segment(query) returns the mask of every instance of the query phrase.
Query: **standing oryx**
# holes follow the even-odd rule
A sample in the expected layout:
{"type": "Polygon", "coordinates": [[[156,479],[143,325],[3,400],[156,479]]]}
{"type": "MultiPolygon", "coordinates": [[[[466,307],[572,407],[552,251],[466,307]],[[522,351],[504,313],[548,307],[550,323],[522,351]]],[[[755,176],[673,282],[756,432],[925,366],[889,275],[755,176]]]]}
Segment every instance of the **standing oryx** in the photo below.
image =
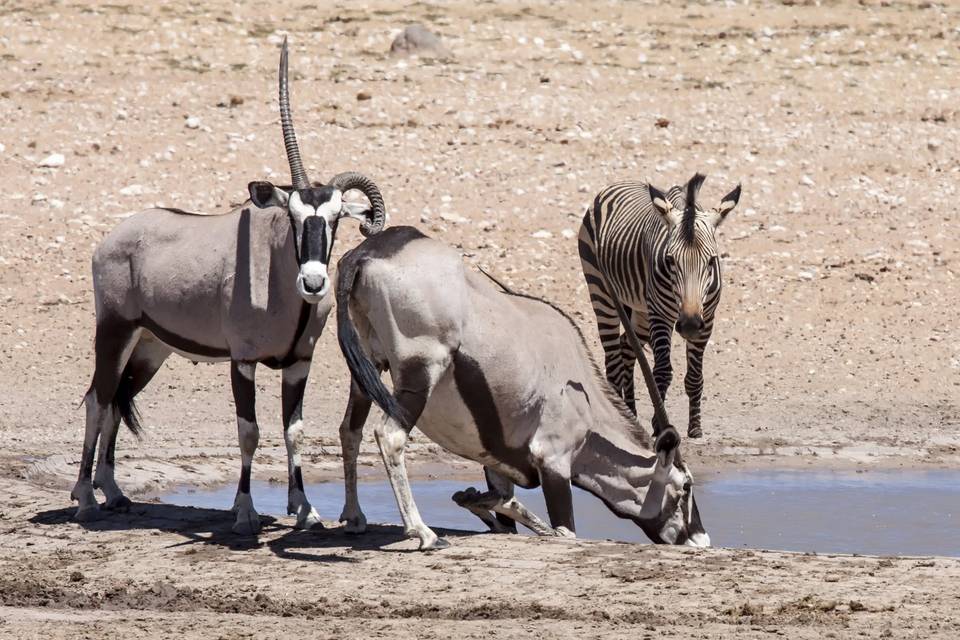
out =
{"type": "Polygon", "coordinates": [[[147,210],[125,220],[102,241],[93,258],[93,282],[96,307],[95,372],[86,397],[86,428],[79,477],[71,497],[79,501],[77,520],[94,519],[100,510],[93,489],[103,489],[107,509],[126,509],[130,503],[114,480],[116,434],[121,417],[135,434],[140,429],[132,399],[148,383],[171,352],[195,361],[230,361],[242,459],[241,476],[234,506],[236,513],[235,533],[254,533],[261,527],[249,493],[251,462],[260,437],[255,414],[255,368],[258,363],[282,370],[282,410],[289,471],[289,512],[297,515],[297,526],[307,528],[320,522],[303,492],[299,454],[302,438],[302,402],[312,354],[332,306],[327,270],[339,218],[348,216],[360,219],[364,235],[380,233],[386,218],[381,192],[371,180],[354,172],[337,175],[327,185],[311,186],[301,160],[290,113],[287,74],[287,42],[281,52],[279,96],[283,136],[293,181],[292,187],[278,187],[266,182],[249,183],[250,201],[228,214],[203,216],[172,209],[147,210]],[[357,188],[368,198],[371,208],[343,202],[342,193],[357,188]],[[90,480],[98,439],[100,444],[95,480],[90,480]]]}
{"type": "Polygon", "coordinates": [[[688,436],[695,438],[702,436],[700,407],[703,385],[703,354],[710,337],[721,291],[721,269],[715,231],[738,202],[741,190],[739,185],[723,198],[718,208],[705,212],[696,198],[705,176],[696,173],[684,187],[674,186],[665,194],[653,186],[642,182],[623,182],[607,187],[598,194],[583,219],[579,235],[579,253],[604,352],[607,378],[620,393],[630,409],[635,412],[633,373],[636,356],[625,335],[620,334],[621,324],[611,294],[625,306],[640,340],[652,345],[655,364],[653,372],[660,395],[664,400],[672,377],[670,353],[674,326],[687,342],[687,367],[685,387],[689,400],[688,436]]]}
{"type": "Polygon", "coordinates": [[[364,241],[338,262],[337,298],[338,339],[352,375],[351,397],[341,428],[347,501],[341,518],[350,531],[361,532],[365,526],[356,491],[356,460],[363,425],[373,400],[388,414],[375,433],[408,535],[419,537],[421,550],[447,546],[422,520],[414,503],[404,465],[404,448],[413,425],[442,447],[486,466],[490,492],[459,492],[455,499],[497,529],[491,511],[525,524],[542,533],[574,532],[571,483],[598,496],[616,515],[634,520],[654,542],[706,546],[710,541],[702,527],[693,494],[693,478],[677,453],[680,438],[671,426],[662,431],[654,446],[591,360],[581,333],[565,315],[544,301],[499,291],[484,277],[466,270],[458,253],[409,227],[394,227],[364,241]],[[513,497],[514,484],[528,488],[542,485],[552,529],[544,529],[513,497]],[[388,369],[395,386],[392,395],[381,381],[379,371],[388,369]]]}

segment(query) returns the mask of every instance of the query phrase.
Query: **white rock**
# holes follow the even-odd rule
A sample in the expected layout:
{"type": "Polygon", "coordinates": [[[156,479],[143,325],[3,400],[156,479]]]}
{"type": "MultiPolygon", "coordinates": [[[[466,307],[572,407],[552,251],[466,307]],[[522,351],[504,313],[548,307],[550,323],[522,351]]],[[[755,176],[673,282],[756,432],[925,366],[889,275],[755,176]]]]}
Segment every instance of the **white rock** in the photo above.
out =
{"type": "Polygon", "coordinates": [[[800,183],[805,186],[811,187],[815,184],[813,180],[807,175],[803,175],[800,180],[800,183]]]}
{"type": "Polygon", "coordinates": [[[552,238],[553,234],[546,230],[539,230],[530,235],[531,237],[539,239],[545,239],[552,238]]]}
{"type": "Polygon", "coordinates": [[[192,116],[187,118],[185,122],[185,126],[189,129],[199,129],[201,122],[199,118],[195,116],[192,116]]]}
{"type": "Polygon", "coordinates": [[[143,194],[145,190],[143,186],[139,184],[133,184],[120,189],[119,192],[121,195],[128,196],[138,196],[143,194]]]}
{"type": "Polygon", "coordinates": [[[563,237],[567,239],[571,239],[576,236],[576,232],[575,232],[571,229],[567,228],[563,228],[560,233],[563,237]]]}
{"type": "Polygon", "coordinates": [[[50,168],[55,168],[64,166],[65,162],[65,155],[58,153],[54,153],[41,160],[38,164],[39,167],[50,168]]]}
{"type": "Polygon", "coordinates": [[[0,153],[3,153],[5,150],[5,145],[2,143],[0,143],[0,153]]]}
{"type": "Polygon", "coordinates": [[[816,275],[814,272],[808,271],[801,271],[796,275],[802,280],[810,281],[814,279],[816,275]]]}

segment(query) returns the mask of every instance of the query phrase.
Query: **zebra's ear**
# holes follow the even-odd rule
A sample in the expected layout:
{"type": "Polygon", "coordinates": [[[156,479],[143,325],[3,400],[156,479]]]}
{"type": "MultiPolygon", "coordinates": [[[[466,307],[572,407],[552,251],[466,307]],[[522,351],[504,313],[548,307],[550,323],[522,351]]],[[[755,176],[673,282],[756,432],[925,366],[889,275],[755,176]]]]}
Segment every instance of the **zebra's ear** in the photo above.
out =
{"type": "Polygon", "coordinates": [[[669,228],[673,228],[679,221],[679,213],[665,194],[651,184],[648,184],[649,197],[654,210],[660,215],[669,228]]]}
{"type": "Polygon", "coordinates": [[[741,185],[739,184],[729,193],[723,197],[719,206],[716,210],[716,216],[714,222],[714,227],[718,226],[724,221],[727,216],[736,206],[738,204],[741,193],[741,185]]]}

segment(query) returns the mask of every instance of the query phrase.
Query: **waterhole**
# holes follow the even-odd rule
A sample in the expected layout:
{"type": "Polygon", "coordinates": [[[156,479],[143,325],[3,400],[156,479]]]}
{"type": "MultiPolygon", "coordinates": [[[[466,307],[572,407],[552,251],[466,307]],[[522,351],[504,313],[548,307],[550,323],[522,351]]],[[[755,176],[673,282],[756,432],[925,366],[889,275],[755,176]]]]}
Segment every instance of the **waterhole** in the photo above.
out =
{"type": "MultiPolygon", "coordinates": [[[[957,526],[960,509],[960,472],[936,471],[809,472],[792,470],[721,473],[697,481],[696,496],[702,520],[715,546],[756,548],[825,553],[853,553],[879,555],[935,555],[960,556],[960,531],[957,526]]],[[[480,520],[451,501],[452,494],[471,485],[468,481],[434,480],[411,483],[422,516],[429,526],[474,531],[486,531],[480,520]]],[[[573,491],[578,538],[649,542],[634,523],[617,518],[595,497],[580,490],[573,491]]],[[[391,487],[386,481],[367,481],[359,484],[361,504],[370,523],[400,524],[400,518],[391,487]]],[[[233,502],[234,486],[214,488],[181,487],[161,497],[165,503],[227,510],[233,502]]],[[[324,519],[335,519],[343,505],[343,486],[338,481],[308,485],[307,496],[324,519]]],[[[251,490],[257,510],[262,514],[286,516],[287,492],[285,484],[255,482],[251,490]]],[[[546,520],[546,510],[540,490],[517,490],[518,499],[546,520]]],[[[486,490],[481,478],[473,486],[486,490]]]]}

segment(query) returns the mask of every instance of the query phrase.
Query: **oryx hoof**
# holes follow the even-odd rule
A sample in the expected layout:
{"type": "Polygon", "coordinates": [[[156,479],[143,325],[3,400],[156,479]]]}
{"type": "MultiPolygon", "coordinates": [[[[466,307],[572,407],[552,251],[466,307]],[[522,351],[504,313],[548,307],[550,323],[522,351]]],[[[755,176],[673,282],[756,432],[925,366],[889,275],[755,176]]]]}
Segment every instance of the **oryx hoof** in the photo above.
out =
{"type": "Polygon", "coordinates": [[[421,540],[419,550],[423,552],[429,552],[442,550],[450,547],[451,543],[445,539],[440,537],[435,537],[432,542],[428,542],[421,540]]]}
{"type": "Polygon", "coordinates": [[[118,513],[128,513],[132,505],[132,501],[122,494],[106,501],[102,508],[111,511],[118,513]]]}
{"type": "Polygon", "coordinates": [[[563,526],[560,526],[555,529],[555,534],[557,537],[572,538],[576,538],[576,534],[569,529],[563,526]]]}
{"type": "Polygon", "coordinates": [[[318,513],[312,507],[307,510],[302,515],[297,518],[296,528],[302,530],[323,529],[325,528],[318,513]]]}
{"type": "Polygon", "coordinates": [[[233,533],[239,536],[256,536],[261,530],[261,525],[259,515],[255,512],[251,512],[245,515],[241,515],[232,527],[233,533]]]}
{"type": "Polygon", "coordinates": [[[78,508],[74,516],[74,520],[77,522],[93,522],[102,519],[104,514],[96,503],[92,505],[82,506],[78,508]]]}
{"type": "Polygon", "coordinates": [[[347,517],[344,513],[340,517],[339,522],[344,523],[344,530],[346,534],[356,535],[365,533],[367,528],[367,522],[365,517],[362,513],[353,517],[347,517]]]}
{"type": "Polygon", "coordinates": [[[687,436],[694,439],[701,438],[703,435],[702,429],[700,425],[690,425],[687,432],[687,436]]]}
{"type": "Polygon", "coordinates": [[[481,493],[474,487],[470,487],[464,490],[453,493],[452,500],[459,506],[464,507],[468,504],[472,504],[481,493]]]}

